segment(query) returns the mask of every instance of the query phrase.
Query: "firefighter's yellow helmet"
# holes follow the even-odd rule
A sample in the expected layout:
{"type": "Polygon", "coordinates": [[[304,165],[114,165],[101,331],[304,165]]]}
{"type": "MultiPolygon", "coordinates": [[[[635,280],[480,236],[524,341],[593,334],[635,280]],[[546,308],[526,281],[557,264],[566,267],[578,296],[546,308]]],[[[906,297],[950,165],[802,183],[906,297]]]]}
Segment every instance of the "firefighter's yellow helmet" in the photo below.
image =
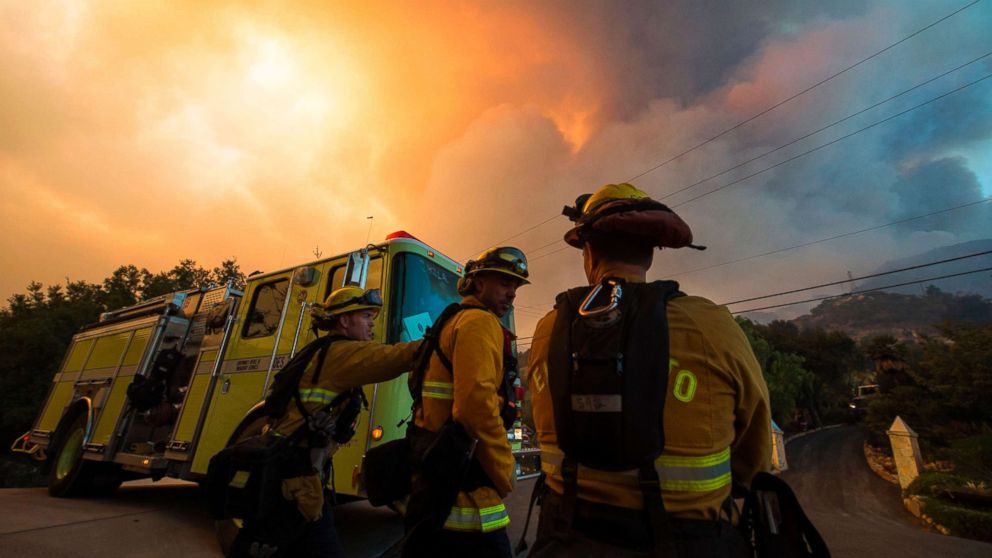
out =
{"type": "Polygon", "coordinates": [[[583,215],[591,215],[597,207],[607,202],[621,200],[638,200],[650,198],[647,194],[636,187],[628,183],[622,183],[618,184],[607,184],[586,198],[581,209],[583,215]]]}
{"type": "Polygon", "coordinates": [[[316,320],[325,320],[333,316],[345,313],[369,308],[379,310],[382,306],[382,299],[379,289],[366,290],[357,286],[347,286],[335,290],[327,297],[323,304],[315,304],[311,310],[312,317],[316,320]]]}
{"type": "Polygon", "coordinates": [[[659,248],[673,248],[690,247],[698,249],[705,248],[692,245],[692,232],[686,223],[667,206],[650,198],[648,194],[628,183],[606,184],[594,193],[581,195],[577,198],[574,206],[566,206],[561,212],[576,224],[565,234],[564,239],[567,244],[581,249],[587,239],[598,235],[616,236],[641,239],[659,248]]]}
{"type": "Polygon", "coordinates": [[[521,284],[529,284],[529,271],[525,254],[518,248],[506,246],[500,246],[487,249],[466,263],[464,276],[459,280],[458,287],[459,294],[466,295],[471,291],[471,277],[480,272],[496,272],[511,276],[521,281],[521,284]]]}

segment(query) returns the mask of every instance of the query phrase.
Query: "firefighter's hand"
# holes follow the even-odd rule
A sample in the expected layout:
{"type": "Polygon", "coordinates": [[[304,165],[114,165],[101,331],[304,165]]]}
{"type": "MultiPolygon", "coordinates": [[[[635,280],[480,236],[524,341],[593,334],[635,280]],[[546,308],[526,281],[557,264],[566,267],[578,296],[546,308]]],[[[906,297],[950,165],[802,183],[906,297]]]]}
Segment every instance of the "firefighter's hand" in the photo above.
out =
{"type": "Polygon", "coordinates": [[[269,558],[277,552],[278,547],[258,542],[253,542],[249,549],[249,556],[252,558],[269,558]]]}
{"type": "Polygon", "coordinates": [[[284,498],[296,501],[299,512],[308,521],[315,521],[322,516],[323,501],[323,486],[317,474],[297,477],[282,480],[282,493],[284,498]]]}

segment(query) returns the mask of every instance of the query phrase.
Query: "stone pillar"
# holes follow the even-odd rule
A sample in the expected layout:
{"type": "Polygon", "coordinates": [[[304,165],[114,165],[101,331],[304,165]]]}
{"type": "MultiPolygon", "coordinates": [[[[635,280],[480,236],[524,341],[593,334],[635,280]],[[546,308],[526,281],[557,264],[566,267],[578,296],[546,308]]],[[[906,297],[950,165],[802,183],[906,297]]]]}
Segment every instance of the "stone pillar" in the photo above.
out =
{"type": "Polygon", "coordinates": [[[891,445],[901,487],[905,489],[924,469],[918,441],[918,436],[898,415],[887,432],[891,445]]]}
{"type": "Polygon", "coordinates": [[[772,419],[771,423],[772,437],[772,452],[771,461],[773,471],[780,472],[788,469],[785,447],[784,433],[778,425],[772,419]]]}

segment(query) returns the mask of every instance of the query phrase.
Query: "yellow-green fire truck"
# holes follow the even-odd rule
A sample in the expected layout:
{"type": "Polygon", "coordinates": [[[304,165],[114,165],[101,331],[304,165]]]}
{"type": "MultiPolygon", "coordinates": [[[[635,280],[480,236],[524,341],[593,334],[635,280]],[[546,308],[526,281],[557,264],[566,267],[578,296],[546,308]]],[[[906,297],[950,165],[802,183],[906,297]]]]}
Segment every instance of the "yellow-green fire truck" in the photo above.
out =
{"type": "MultiPolygon", "coordinates": [[[[384,306],[375,323],[375,339],[394,342],[418,339],[446,305],[459,299],[455,285],[462,271],[459,264],[402,231],[388,236],[384,243],[292,268],[249,277],[243,293],[226,286],[173,293],[101,315],[100,320],[76,334],[53,381],[45,405],[26,441],[47,453],[50,465],[49,490],[55,496],[85,495],[116,489],[123,480],[142,477],[198,480],[205,474],[211,456],[240,437],[260,431],[266,421],[259,408],[275,373],[298,349],[313,340],[308,307],[324,300],[332,290],[349,284],[382,289],[384,306]]],[[[411,401],[405,377],[366,387],[370,410],[362,413],[355,438],[335,454],[332,482],[338,494],[359,496],[357,475],[362,457],[369,448],[404,435],[400,422],[409,415],[411,401]]],[[[503,320],[512,330],[512,313],[503,320]]]]}

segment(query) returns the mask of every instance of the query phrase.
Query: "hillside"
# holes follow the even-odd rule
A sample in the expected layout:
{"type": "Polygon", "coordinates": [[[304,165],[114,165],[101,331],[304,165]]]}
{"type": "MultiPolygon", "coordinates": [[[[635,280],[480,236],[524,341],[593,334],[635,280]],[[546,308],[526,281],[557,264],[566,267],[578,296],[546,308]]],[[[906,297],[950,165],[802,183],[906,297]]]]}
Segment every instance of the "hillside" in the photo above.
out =
{"type": "MultiPolygon", "coordinates": [[[[992,254],[964,259],[936,266],[923,268],[892,275],[873,278],[857,283],[852,290],[861,290],[914,281],[945,275],[965,272],[986,267],[992,264],[992,254]]],[[[879,273],[987,251],[992,251],[992,239],[984,239],[944,246],[906,258],[888,261],[871,273],[879,273]]],[[[941,280],[935,283],[941,290],[951,293],[965,293],[978,294],[986,298],[992,298],[992,281],[989,273],[975,273],[941,280]]],[[[927,284],[917,284],[885,290],[889,292],[903,294],[920,294],[927,284]]]]}
{"type": "Polygon", "coordinates": [[[947,321],[992,322],[992,301],[975,294],[960,295],[945,292],[931,285],[922,295],[881,292],[873,292],[844,298],[827,300],[812,309],[810,314],[791,320],[801,328],[823,328],[829,330],[839,330],[857,339],[883,334],[890,334],[907,342],[921,335],[935,333],[934,325],[947,321]]]}

